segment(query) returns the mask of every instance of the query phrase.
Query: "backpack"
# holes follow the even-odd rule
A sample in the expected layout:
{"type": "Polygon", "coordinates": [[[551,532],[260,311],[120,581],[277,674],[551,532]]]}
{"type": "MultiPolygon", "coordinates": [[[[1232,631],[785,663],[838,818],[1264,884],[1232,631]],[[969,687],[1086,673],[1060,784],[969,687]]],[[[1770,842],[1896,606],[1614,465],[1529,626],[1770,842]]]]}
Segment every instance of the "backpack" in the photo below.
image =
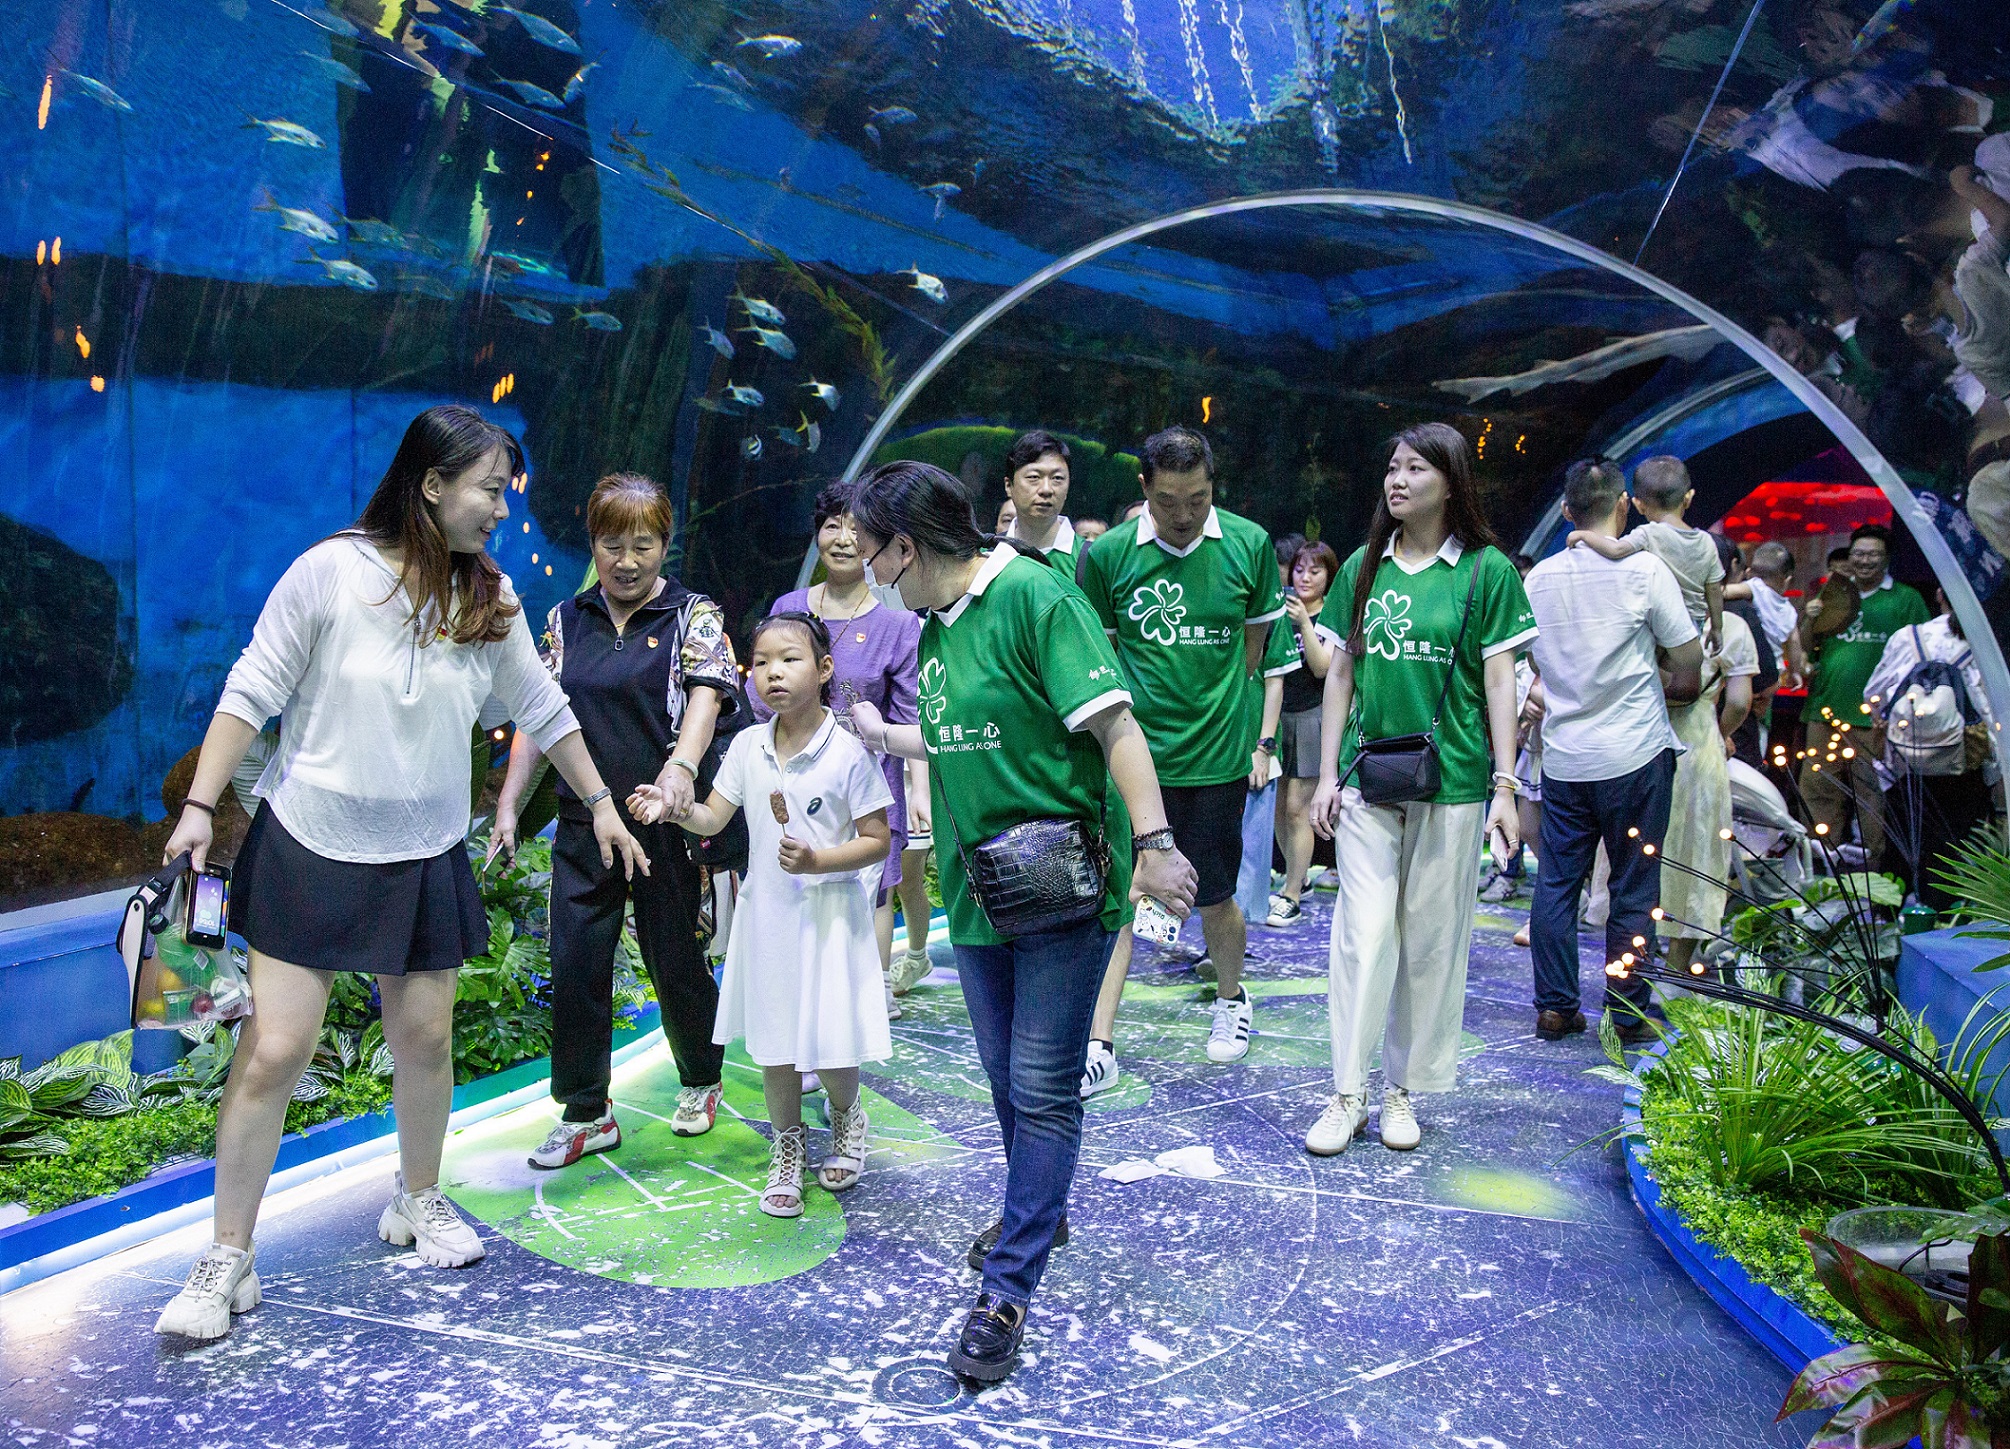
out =
{"type": "Polygon", "coordinates": [[[1885,765],[1896,775],[1944,776],[1961,774],[1970,768],[1969,731],[1981,725],[1981,716],[1969,696],[1962,670],[1970,655],[1966,650],[1954,661],[1925,659],[1917,625],[1912,627],[1913,641],[1922,658],[1896,686],[1884,719],[1885,765]]]}

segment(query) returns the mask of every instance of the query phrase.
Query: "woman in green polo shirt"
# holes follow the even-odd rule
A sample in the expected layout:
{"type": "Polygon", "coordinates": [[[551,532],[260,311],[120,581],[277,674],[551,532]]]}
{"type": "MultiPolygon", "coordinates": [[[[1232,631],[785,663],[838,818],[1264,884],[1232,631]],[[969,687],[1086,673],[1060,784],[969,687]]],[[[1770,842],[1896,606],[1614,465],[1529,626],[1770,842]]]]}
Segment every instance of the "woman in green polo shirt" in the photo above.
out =
{"type": "Polygon", "coordinates": [[[1516,656],[1538,632],[1519,574],[1496,542],[1479,504],[1467,441],[1449,425],[1431,422],[1393,438],[1382,491],[1365,546],[1346,561],[1321,611],[1320,630],[1345,645],[1333,652],[1322,708],[1319,784],[1312,803],[1313,827],[1334,840],[1339,894],[1332,927],[1329,997],[1336,1091],[1305,1141],[1316,1156],[1342,1152],[1366,1121],[1367,1065],[1380,1038],[1385,1079],[1379,1132],[1386,1147],[1408,1151],[1420,1140],[1410,1094],[1449,1091],[1454,1084],[1483,832],[1518,851],[1516,656]],[[1427,733],[1434,736],[1442,778],[1439,790],[1424,801],[1369,805],[1352,783],[1352,767],[1362,741],[1427,733]]]}
{"type": "Polygon", "coordinates": [[[1093,1008],[1126,898],[1149,893],[1181,916],[1188,912],[1197,879],[1172,843],[1152,759],[1102,627],[1086,599],[1054,570],[978,530],[968,497],[955,479],[928,464],[902,461],[876,468],[861,480],[850,506],[861,551],[876,582],[898,588],[904,605],[928,616],[920,640],[919,725],[888,726],[869,705],[853,706],[860,737],[873,749],[929,760],[941,882],[959,976],[1002,1132],[1008,1164],[1003,1213],[971,1250],[982,1262],[983,1288],[948,1361],[957,1374],[989,1383],[1007,1376],[1016,1358],[1031,1298],[1053,1245],[1065,1236],[1065,1206],[1079,1151],[1082,1105],[1078,1090],[1093,1008]],[[1101,914],[1075,926],[1002,938],[968,888],[961,855],[1027,821],[1060,818],[1104,830],[1104,798],[1112,782],[1137,827],[1137,861],[1111,860],[1101,914]]]}

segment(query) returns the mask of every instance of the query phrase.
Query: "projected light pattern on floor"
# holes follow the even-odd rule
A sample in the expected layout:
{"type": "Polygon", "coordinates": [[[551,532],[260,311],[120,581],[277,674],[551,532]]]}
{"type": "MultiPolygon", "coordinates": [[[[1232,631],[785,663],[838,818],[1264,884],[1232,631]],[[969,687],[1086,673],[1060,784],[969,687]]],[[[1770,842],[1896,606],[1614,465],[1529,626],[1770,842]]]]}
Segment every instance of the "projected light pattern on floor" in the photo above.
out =
{"type": "MultiPolygon", "coordinates": [[[[707,1139],[669,1134],[677,1078],[659,1051],[616,1073],[621,1151],[552,1175],[521,1166],[552,1117],[541,1104],[451,1138],[446,1175],[458,1200],[482,1218],[490,1256],[470,1272],[436,1272],[374,1239],[389,1168],[353,1173],[326,1196],[268,1216],[258,1239],[266,1302],[210,1348],[163,1347],[147,1330],[195,1247],[189,1234],[15,1295],[0,1322],[9,1439],[22,1445],[374,1445],[420,1433],[439,1446],[951,1445],[955,1444],[1792,1446],[1806,1437],[1772,1422],[1787,1376],[1683,1277],[1645,1230],[1610,1155],[1569,1150],[1612,1122],[1615,1090],[1583,1075],[1601,1056],[1588,1037],[1543,1044],[1529,1036],[1527,955],[1509,944],[1516,913],[1482,913],[1475,943],[1460,1091],[1419,1100],[1425,1143],[1413,1154],[1388,1153],[1370,1133],[1339,1159],[1312,1160],[1299,1143],[1329,1087],[1324,1000],[1330,894],[1314,890],[1294,931],[1252,931],[1258,1034],[1246,1062],[1223,1069],[1203,1063],[1210,989],[1192,971],[1198,940],[1140,956],[1118,1035],[1124,1082],[1091,1104],[1071,1211],[1072,1242],[1054,1253],[1019,1372],[999,1389],[974,1395],[943,1370],[941,1356],[977,1285],[962,1258],[999,1203],[1003,1158],[953,975],[942,968],[909,998],[895,1059],[866,1080],[874,1131],[868,1177],[841,1200],[809,1187],[803,1220],[778,1224],[753,1208],[766,1157],[758,1080],[743,1058],[728,1066],[727,1109],[707,1139]],[[1211,1181],[1173,1175],[1123,1185],[1097,1176],[1112,1164],[1204,1143],[1225,1171],[1211,1181]]],[[[1586,944],[1584,989],[1600,989],[1595,942],[1586,944]]],[[[812,1154],[824,1136],[811,1098],[812,1154]]]]}

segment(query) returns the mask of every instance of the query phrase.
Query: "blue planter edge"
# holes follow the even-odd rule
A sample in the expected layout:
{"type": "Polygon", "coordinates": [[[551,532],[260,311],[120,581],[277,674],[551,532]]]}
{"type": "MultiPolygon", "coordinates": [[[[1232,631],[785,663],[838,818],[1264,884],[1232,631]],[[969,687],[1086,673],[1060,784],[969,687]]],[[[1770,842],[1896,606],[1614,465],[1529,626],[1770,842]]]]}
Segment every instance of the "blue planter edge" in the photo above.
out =
{"type": "MultiPolygon", "coordinates": [[[[1677,1211],[1667,1204],[1650,1172],[1638,1089],[1626,1090],[1622,1111],[1622,1138],[1633,1197],[1653,1233],[1693,1281],[1790,1372],[1797,1375],[1812,1360],[1845,1345],[1789,1298],[1750,1277],[1740,1264],[1693,1236],[1677,1211]]],[[[1658,1044],[1642,1056],[1660,1056],[1665,1050],[1665,1044],[1658,1044]]]]}
{"type": "MultiPolygon", "coordinates": [[[[215,1161],[206,1157],[166,1167],[115,1192],[34,1216],[0,1230],[0,1272],[158,1214],[214,1195],[215,1161]]],[[[274,1174],[394,1133],[396,1127],[389,1108],[374,1113],[316,1124],[282,1139],[273,1170],[274,1174]]],[[[459,1110],[529,1086],[549,1076],[549,1057],[541,1057],[453,1089],[452,1109],[459,1110]]],[[[656,1028],[660,1012],[652,1005],[614,1037],[616,1049],[656,1028]]]]}

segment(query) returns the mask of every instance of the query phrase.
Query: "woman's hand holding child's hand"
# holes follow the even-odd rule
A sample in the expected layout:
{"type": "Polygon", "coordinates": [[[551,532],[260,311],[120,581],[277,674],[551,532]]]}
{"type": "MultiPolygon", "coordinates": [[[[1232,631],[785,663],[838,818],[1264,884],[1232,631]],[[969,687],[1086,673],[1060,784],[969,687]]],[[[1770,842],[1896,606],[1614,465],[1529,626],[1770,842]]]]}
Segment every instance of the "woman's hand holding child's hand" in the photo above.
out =
{"type": "Polygon", "coordinates": [[[626,800],[626,808],[632,818],[645,825],[661,823],[666,820],[681,821],[691,813],[688,800],[681,811],[673,810],[671,801],[662,787],[656,784],[645,784],[638,787],[626,800]]]}
{"type": "Polygon", "coordinates": [[[816,849],[788,835],[781,838],[778,854],[779,862],[784,870],[793,874],[811,874],[819,872],[818,855],[816,849]]]}

